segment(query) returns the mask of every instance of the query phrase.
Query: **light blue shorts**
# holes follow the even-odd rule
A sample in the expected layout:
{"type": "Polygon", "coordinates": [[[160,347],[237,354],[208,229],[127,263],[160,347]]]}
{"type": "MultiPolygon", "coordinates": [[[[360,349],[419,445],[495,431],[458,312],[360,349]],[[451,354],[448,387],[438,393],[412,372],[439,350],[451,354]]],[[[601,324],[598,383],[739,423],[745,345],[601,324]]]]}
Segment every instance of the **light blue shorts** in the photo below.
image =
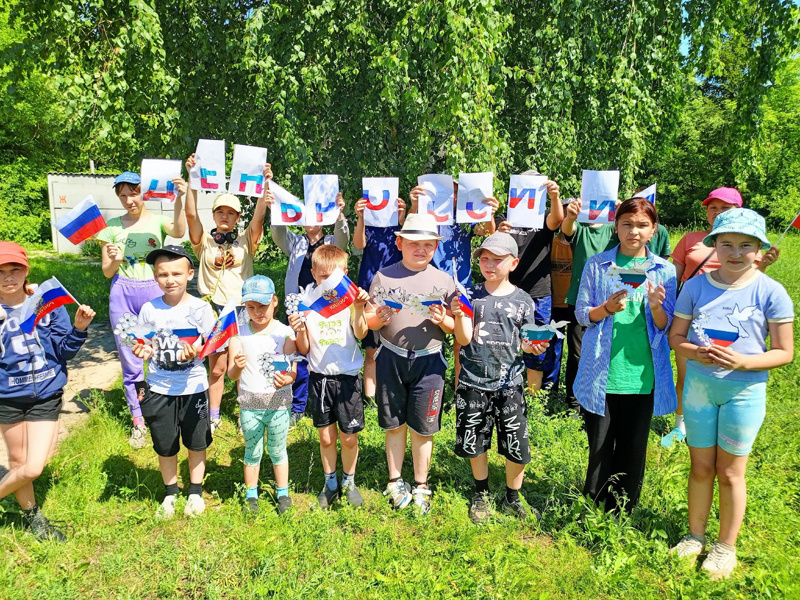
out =
{"type": "Polygon", "coordinates": [[[750,453],[757,434],[764,420],[766,409],[766,382],[749,382],[710,377],[699,373],[691,369],[687,369],[683,395],[683,406],[688,446],[699,448],[709,448],[717,445],[730,454],[744,456],[750,453]]]}

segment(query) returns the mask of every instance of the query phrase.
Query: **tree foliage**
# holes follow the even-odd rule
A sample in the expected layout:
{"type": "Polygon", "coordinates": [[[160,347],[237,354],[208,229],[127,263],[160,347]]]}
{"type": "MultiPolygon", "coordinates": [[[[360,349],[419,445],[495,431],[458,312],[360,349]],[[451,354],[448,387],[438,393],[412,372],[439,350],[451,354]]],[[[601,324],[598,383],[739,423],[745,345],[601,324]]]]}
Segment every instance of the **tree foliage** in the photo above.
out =
{"type": "Polygon", "coordinates": [[[739,164],[752,164],[753,140],[762,127],[761,105],[780,63],[796,46],[798,9],[788,0],[597,1],[557,0],[536,3],[517,0],[283,0],[265,1],[151,0],[89,0],[82,2],[31,0],[13,10],[18,22],[34,34],[12,46],[17,74],[36,56],[61,93],[65,135],[75,148],[67,157],[68,166],[84,165],[90,157],[104,169],[135,168],[143,156],[185,157],[200,136],[268,147],[278,181],[299,191],[300,174],[311,172],[338,172],[347,195],[360,194],[360,176],[393,174],[401,177],[401,189],[409,189],[418,173],[493,170],[503,182],[509,174],[533,167],[559,180],[566,194],[578,194],[582,168],[620,168],[624,194],[654,171],[654,147],[669,155],[670,143],[685,126],[684,104],[702,110],[691,81],[699,76],[710,89],[736,70],[736,86],[713,100],[718,108],[728,101],[733,128],[718,128],[739,164]],[[741,40],[733,71],[725,60],[726,41],[741,40]],[[689,40],[688,57],[681,53],[681,40],[689,40]]]}

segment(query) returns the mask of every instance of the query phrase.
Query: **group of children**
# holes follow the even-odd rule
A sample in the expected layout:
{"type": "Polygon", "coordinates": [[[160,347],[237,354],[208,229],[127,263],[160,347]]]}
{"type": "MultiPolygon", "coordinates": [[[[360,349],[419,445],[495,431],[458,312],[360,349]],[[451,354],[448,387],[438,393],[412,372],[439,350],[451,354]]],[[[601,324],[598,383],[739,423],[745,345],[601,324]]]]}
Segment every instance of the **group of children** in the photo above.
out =
{"type": "MultiPolygon", "coordinates": [[[[518,495],[530,454],[525,389],[538,390],[558,360],[549,341],[528,342],[525,326],[548,324],[551,318],[550,281],[552,244],[558,229],[573,251],[573,276],[565,307],[571,317],[567,351],[578,355],[575,383],[567,381],[567,393],[580,405],[590,448],[584,493],[610,511],[633,510],[641,494],[651,417],[674,412],[680,394],[692,464],[689,486],[689,532],[674,549],[679,556],[697,556],[705,550],[705,532],[715,479],[719,478],[721,532],[702,566],[714,577],[726,577],[736,565],[734,544],[744,514],[746,461],[765,411],[767,370],[790,362],[793,352],[793,304],[781,286],[760,272],[778,257],[766,238],[763,217],[741,207],[741,197],[722,187],[707,199],[710,228],[699,241],[709,252],[677,296],[676,264],[685,276],[686,262],[665,260],[670,248],[653,203],[636,196],[617,205],[614,225],[589,226],[576,223],[581,199],[561,203],[557,183],[546,182],[551,205],[542,230],[515,229],[500,215],[479,227],[439,226],[431,215],[418,212],[419,189],[411,190],[411,212],[399,198],[400,224],[394,228],[364,227],[364,201],[358,202],[354,245],[364,251],[352,306],[329,315],[287,309],[288,326],[274,318],[279,301],[271,279],[252,275],[254,256],[273,197],[267,188],[257,202],[250,225],[238,234],[241,205],[236,195],[222,194],[213,201],[214,230],[204,232],[192,191],[181,178],[173,181],[178,194],[173,221],[150,214],[142,201],[139,175],[124,172],[113,184],[126,213],[101,233],[104,275],[113,277],[110,314],[154,327],[152,339],[131,345],[118,339],[126,397],[133,419],[132,446],[142,446],[149,429],[167,492],[157,515],[172,518],[178,494],[177,457],[181,440],[188,451],[190,480],[185,515],[202,513],[206,450],[217,427],[225,373],[238,383],[247,511],[257,512],[259,471],[265,439],[275,475],[278,512],[291,508],[286,442],[291,423],[307,409],[318,431],[325,481],[317,502],[325,510],[341,497],[357,508],[364,500],[354,480],[366,400],[375,397],[379,425],[384,429],[388,476],[385,494],[397,510],[413,505],[422,515],[430,511],[432,495],[428,480],[434,436],[440,430],[447,364],[443,348],[452,333],[457,352],[455,453],[470,460],[476,488],[468,514],[475,523],[490,518],[487,454],[496,428],[498,452],[505,458],[506,486],[500,510],[521,519],[532,515],[518,495]],[[223,305],[241,304],[239,334],[209,358],[210,377],[198,353],[223,305]],[[186,225],[198,261],[198,299],[186,290],[195,273],[194,259],[180,246],[163,246],[165,235],[183,236],[186,225]],[[686,374],[675,388],[670,361],[671,348],[682,359],[686,374]],[[403,481],[402,469],[410,436],[414,484],[403,481]],[[398,289],[410,301],[401,308],[383,300],[398,289]],[[624,285],[619,271],[641,273],[641,285],[624,285]],[[476,263],[485,282],[471,286],[472,261],[476,263]],[[472,235],[489,234],[473,254],[472,235]],[[337,441],[341,446],[342,478],[337,476],[337,441]],[[141,361],[148,361],[146,383],[141,361]]],[[[13,316],[28,294],[28,265],[23,248],[6,241],[0,244],[0,300],[4,309],[0,426],[11,454],[11,471],[0,482],[0,498],[14,491],[40,537],[64,538],[36,508],[31,483],[42,469],[54,435],[67,361],[80,348],[94,312],[81,305],[71,330],[62,307],[40,323],[33,337],[19,332],[13,316]],[[5,387],[6,374],[19,388],[5,387]]],[[[302,235],[273,226],[272,236],[288,257],[286,297],[320,286],[337,271],[347,274],[348,222],[341,216],[331,237],[309,226],[302,235]]],[[[486,203],[494,214],[499,203],[490,197],[486,203]]]]}

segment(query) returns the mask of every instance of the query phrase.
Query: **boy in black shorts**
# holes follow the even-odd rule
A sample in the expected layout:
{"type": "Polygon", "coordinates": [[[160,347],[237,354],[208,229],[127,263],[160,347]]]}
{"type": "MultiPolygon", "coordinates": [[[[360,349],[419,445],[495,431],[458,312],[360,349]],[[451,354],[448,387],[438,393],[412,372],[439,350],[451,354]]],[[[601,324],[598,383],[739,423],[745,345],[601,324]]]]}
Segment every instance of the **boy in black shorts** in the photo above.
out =
{"type": "Polygon", "coordinates": [[[402,255],[402,261],[379,270],[372,282],[369,295],[375,299],[389,293],[395,306],[379,300],[377,308],[367,305],[370,328],[380,332],[380,346],[376,354],[376,395],[379,423],[386,432],[386,448],[389,471],[389,483],[384,494],[389,496],[394,507],[399,509],[409,505],[412,499],[422,515],[429,512],[431,493],[427,481],[433,446],[432,436],[440,429],[444,382],[447,364],[441,350],[445,335],[453,332],[453,318],[447,309],[455,291],[454,279],[430,264],[440,239],[434,218],[428,214],[412,214],[407,217],[401,230],[397,232],[397,245],[402,255]],[[402,480],[401,473],[409,431],[410,430],[415,483],[413,490],[402,480]]]}
{"type": "MultiPolygon", "coordinates": [[[[361,506],[363,499],[353,480],[358,457],[358,434],[364,427],[361,371],[364,361],[357,339],[362,339],[368,330],[364,307],[370,295],[359,287],[358,294],[350,307],[326,318],[313,311],[309,312],[303,322],[298,314],[290,315],[287,320],[296,332],[297,351],[307,356],[309,372],[308,405],[312,414],[313,424],[319,430],[321,459],[325,477],[325,484],[317,499],[322,510],[330,508],[334,500],[342,493],[354,507],[361,506]],[[340,485],[337,476],[337,434],[341,442],[342,466],[342,480],[340,485]]],[[[346,274],[348,254],[334,245],[322,245],[313,252],[311,272],[318,287],[339,268],[346,274]]]]}
{"type": "Polygon", "coordinates": [[[475,480],[475,494],[469,513],[475,523],[486,521],[490,515],[488,499],[488,451],[491,446],[492,431],[496,424],[498,435],[498,452],[506,458],[506,491],[502,504],[502,511],[522,519],[529,516],[519,497],[525,466],[531,459],[529,446],[527,413],[524,395],[525,369],[520,350],[537,355],[545,351],[549,343],[530,345],[521,338],[522,326],[534,323],[534,303],[528,294],[510,283],[509,274],[519,263],[517,244],[508,233],[495,233],[485,239],[472,256],[478,260],[485,282],[471,287],[472,318],[464,311],[458,297],[451,302],[451,309],[455,319],[455,336],[460,345],[461,370],[455,399],[456,417],[456,455],[469,459],[475,480]]]}
{"type": "Polygon", "coordinates": [[[177,483],[178,457],[181,437],[188,452],[190,481],[188,498],[184,512],[189,517],[204,512],[205,505],[202,495],[202,483],[205,472],[206,449],[212,441],[209,417],[208,377],[203,361],[198,358],[204,336],[212,329],[215,321],[210,304],[188,294],[185,288],[194,275],[194,263],[182,246],[166,246],[148,253],[145,261],[154,266],[154,276],[164,295],[145,304],[139,314],[139,325],[154,332],[150,344],[136,343],[132,353],[148,362],[147,389],[141,402],[142,414],[150,431],[167,494],[156,514],[161,518],[171,518],[175,512],[175,505],[179,491],[177,483]]]}

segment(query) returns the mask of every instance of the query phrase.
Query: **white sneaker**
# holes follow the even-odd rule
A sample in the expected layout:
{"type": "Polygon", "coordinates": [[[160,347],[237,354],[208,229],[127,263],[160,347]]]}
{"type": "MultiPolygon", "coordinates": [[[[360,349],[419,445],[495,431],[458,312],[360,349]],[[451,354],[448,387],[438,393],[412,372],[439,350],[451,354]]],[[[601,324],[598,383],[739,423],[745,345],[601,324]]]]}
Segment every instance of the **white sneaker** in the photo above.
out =
{"type": "Polygon", "coordinates": [[[412,495],[414,503],[417,507],[421,515],[425,515],[430,512],[432,491],[427,486],[425,487],[415,486],[412,491],[412,495]]]}
{"type": "Polygon", "coordinates": [[[190,494],[187,501],[184,512],[184,515],[190,517],[199,515],[203,513],[205,509],[205,503],[201,495],[197,494],[190,494]]]}
{"type": "Polygon", "coordinates": [[[401,479],[396,480],[398,481],[388,483],[386,490],[383,493],[384,496],[388,496],[393,507],[398,510],[404,508],[410,504],[412,500],[412,496],[410,492],[410,486],[401,479]]]}
{"type": "Polygon", "coordinates": [[[690,557],[696,559],[703,551],[705,547],[705,538],[701,539],[690,533],[683,536],[676,546],[670,549],[670,554],[675,554],[680,558],[690,557]]]}
{"type": "Polygon", "coordinates": [[[173,518],[175,514],[175,505],[178,498],[174,495],[166,495],[156,512],[156,517],[165,520],[173,518]]]}
{"type": "Polygon", "coordinates": [[[707,556],[702,565],[702,569],[706,571],[708,575],[711,579],[716,581],[729,578],[737,563],[735,547],[717,541],[711,548],[707,556]]]}

